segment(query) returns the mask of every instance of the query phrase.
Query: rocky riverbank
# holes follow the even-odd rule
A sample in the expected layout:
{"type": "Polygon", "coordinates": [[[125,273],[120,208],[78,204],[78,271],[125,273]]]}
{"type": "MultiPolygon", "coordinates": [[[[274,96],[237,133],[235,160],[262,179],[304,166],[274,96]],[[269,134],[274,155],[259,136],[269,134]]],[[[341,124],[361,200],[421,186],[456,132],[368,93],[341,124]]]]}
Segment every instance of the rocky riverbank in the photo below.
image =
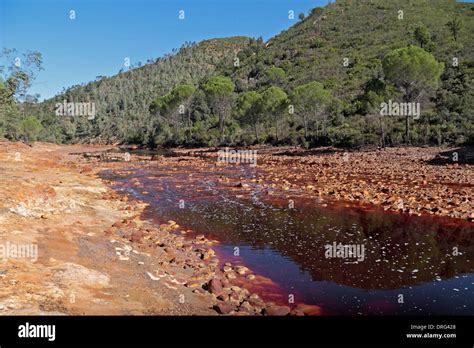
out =
{"type": "MultiPolygon", "coordinates": [[[[351,152],[330,148],[310,150],[287,148],[254,147],[258,171],[256,177],[248,178],[241,177],[238,182],[226,182],[244,190],[257,182],[269,196],[285,197],[289,200],[296,196],[314,199],[322,204],[334,203],[359,206],[364,205],[368,208],[381,206],[385,210],[413,215],[429,215],[474,221],[474,148],[389,148],[382,150],[351,152]]],[[[194,160],[187,163],[197,167],[209,167],[217,172],[229,164],[224,161],[216,162],[217,156],[215,149],[196,149],[194,150],[181,150],[180,154],[193,156],[194,160]],[[214,161],[214,168],[204,161],[196,161],[196,156],[214,161]]],[[[180,158],[179,163],[186,163],[180,158]]]]}
{"type": "Polygon", "coordinates": [[[218,241],[209,240],[202,235],[185,236],[189,231],[182,230],[174,220],[157,226],[139,217],[146,205],[118,194],[106,186],[97,176],[98,171],[108,168],[119,169],[124,163],[111,163],[83,161],[76,153],[107,150],[107,147],[61,146],[35,143],[32,147],[18,143],[0,143],[0,175],[2,179],[0,190],[0,245],[26,250],[26,246],[36,246],[37,255],[11,253],[2,255],[0,269],[0,315],[36,314],[93,315],[99,314],[124,315],[209,315],[224,314],[247,315],[313,315],[322,313],[319,307],[300,305],[294,308],[264,301],[256,294],[239,285],[238,279],[258,279],[248,268],[228,263],[221,265],[212,248],[218,241]]]}

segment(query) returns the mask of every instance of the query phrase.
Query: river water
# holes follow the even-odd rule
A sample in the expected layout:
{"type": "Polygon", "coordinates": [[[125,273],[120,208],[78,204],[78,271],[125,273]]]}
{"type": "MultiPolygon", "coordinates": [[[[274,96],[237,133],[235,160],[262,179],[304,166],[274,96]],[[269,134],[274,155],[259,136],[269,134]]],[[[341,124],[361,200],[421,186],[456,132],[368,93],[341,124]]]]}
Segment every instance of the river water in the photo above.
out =
{"type": "Polygon", "coordinates": [[[360,207],[349,207],[343,204],[324,205],[314,200],[296,196],[291,199],[267,195],[257,182],[244,190],[225,184],[227,178],[254,177],[259,169],[248,166],[228,166],[220,172],[201,170],[181,166],[174,168],[157,164],[138,169],[102,172],[101,177],[113,181],[113,188],[151,205],[144,215],[157,223],[175,220],[183,227],[221,242],[215,248],[221,260],[245,265],[256,273],[272,280],[272,285],[260,290],[262,296],[282,303],[286,301],[319,305],[325,315],[380,315],[394,314],[417,315],[474,315],[474,224],[454,219],[411,216],[360,207]],[[364,259],[327,257],[327,245],[335,244],[364,246],[364,259]]]}

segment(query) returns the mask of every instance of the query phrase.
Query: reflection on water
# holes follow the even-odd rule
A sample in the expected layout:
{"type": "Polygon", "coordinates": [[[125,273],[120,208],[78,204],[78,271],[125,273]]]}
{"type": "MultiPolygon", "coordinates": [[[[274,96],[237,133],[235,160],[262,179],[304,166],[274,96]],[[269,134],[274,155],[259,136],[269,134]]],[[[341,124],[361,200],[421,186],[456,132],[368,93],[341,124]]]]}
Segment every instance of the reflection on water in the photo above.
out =
{"type": "Polygon", "coordinates": [[[311,200],[294,197],[294,209],[288,208],[288,198],[278,199],[260,192],[261,188],[256,184],[245,192],[220,184],[222,177],[235,177],[252,174],[255,169],[227,166],[225,171],[218,174],[210,172],[198,172],[181,168],[175,169],[158,167],[119,173],[104,172],[103,177],[114,181],[116,187],[151,205],[146,216],[158,221],[177,220],[180,225],[219,240],[221,244],[217,250],[221,258],[235,261],[234,248],[239,247],[241,261],[255,272],[270,278],[278,284],[283,298],[291,294],[295,296],[295,303],[303,302],[322,306],[325,314],[448,314],[459,315],[474,314],[474,233],[473,224],[449,219],[410,216],[388,213],[381,210],[368,211],[363,209],[338,206],[323,207],[311,200]],[[337,258],[326,258],[324,245],[334,243],[365,245],[365,259],[361,262],[337,258]]]}

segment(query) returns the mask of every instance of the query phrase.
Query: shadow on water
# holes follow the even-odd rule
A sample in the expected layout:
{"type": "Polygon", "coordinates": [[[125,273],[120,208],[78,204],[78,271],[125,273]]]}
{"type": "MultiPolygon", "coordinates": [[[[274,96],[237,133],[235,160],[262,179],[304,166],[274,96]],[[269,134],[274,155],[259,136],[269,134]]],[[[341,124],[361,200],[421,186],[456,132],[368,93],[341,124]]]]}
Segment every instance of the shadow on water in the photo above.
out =
{"type": "Polygon", "coordinates": [[[113,181],[116,188],[150,204],[145,216],[161,223],[170,219],[178,221],[180,225],[219,240],[218,253],[226,260],[235,261],[234,253],[237,247],[240,255],[238,260],[256,272],[269,278],[278,284],[283,297],[294,296],[296,303],[302,302],[322,306],[325,314],[435,314],[474,315],[474,227],[472,223],[444,218],[410,216],[384,212],[379,209],[371,210],[333,205],[324,207],[312,200],[295,197],[293,209],[288,208],[288,200],[264,195],[257,184],[246,193],[236,192],[232,188],[217,184],[219,176],[236,177],[250,174],[240,168],[231,169],[223,173],[199,172],[181,167],[175,171],[161,167],[133,170],[124,175],[108,172],[101,173],[103,177],[113,181]],[[326,258],[325,247],[334,243],[364,246],[364,258],[326,258]],[[132,178],[138,179],[139,185],[131,183],[132,178]]]}

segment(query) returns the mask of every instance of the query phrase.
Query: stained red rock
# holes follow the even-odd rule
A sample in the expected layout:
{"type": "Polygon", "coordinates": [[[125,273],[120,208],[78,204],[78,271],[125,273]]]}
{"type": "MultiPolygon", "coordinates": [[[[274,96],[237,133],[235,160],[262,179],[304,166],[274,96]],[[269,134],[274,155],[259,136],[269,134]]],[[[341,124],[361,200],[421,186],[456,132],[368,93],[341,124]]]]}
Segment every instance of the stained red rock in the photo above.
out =
{"type": "Polygon", "coordinates": [[[222,285],[220,280],[216,278],[213,278],[208,284],[209,291],[217,296],[220,296],[223,292],[223,290],[222,285]]]}
{"type": "Polygon", "coordinates": [[[289,314],[291,310],[291,308],[287,306],[283,306],[273,305],[272,306],[265,308],[265,314],[271,316],[285,316],[289,314]]]}

